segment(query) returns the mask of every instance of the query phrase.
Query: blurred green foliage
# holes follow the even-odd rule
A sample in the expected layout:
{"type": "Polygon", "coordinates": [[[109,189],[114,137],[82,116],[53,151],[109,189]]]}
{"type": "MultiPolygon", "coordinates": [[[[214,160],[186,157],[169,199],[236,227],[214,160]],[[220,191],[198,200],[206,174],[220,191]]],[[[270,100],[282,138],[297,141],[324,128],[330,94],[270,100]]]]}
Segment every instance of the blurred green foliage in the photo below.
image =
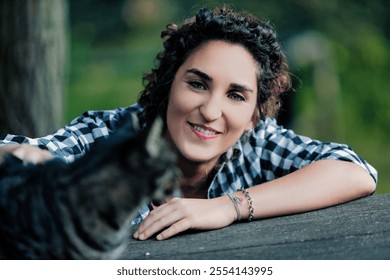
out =
{"type": "Polygon", "coordinates": [[[390,29],[390,10],[386,0],[367,1],[357,0],[286,0],[280,1],[264,0],[252,1],[246,0],[232,1],[128,0],[69,0],[70,24],[70,46],[69,79],[66,101],[66,121],[70,120],[87,110],[109,109],[134,103],[142,87],[142,74],[153,66],[155,56],[162,46],[160,32],[167,23],[173,22],[180,23],[201,7],[213,7],[227,4],[235,9],[248,11],[263,19],[270,20],[279,33],[286,50],[295,89],[286,101],[285,112],[279,117],[284,124],[299,133],[325,141],[335,141],[349,144],[360,155],[371,163],[380,172],[377,193],[390,192],[390,149],[387,143],[390,131],[390,86],[387,82],[390,71],[389,47],[390,29]]]}

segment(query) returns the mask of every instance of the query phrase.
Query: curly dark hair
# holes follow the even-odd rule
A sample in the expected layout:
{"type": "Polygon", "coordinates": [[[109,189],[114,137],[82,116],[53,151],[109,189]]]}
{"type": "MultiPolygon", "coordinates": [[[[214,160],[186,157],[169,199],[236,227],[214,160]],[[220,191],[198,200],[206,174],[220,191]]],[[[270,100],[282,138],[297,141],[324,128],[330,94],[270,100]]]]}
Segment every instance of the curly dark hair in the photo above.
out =
{"type": "Polygon", "coordinates": [[[147,122],[152,121],[158,113],[165,119],[166,115],[169,94],[172,82],[177,71],[191,53],[202,45],[212,40],[220,40],[244,46],[252,55],[258,63],[259,67],[258,88],[258,96],[257,101],[261,119],[275,116],[280,108],[280,100],[281,94],[288,91],[292,85],[288,72],[288,67],[285,56],[277,37],[275,29],[267,21],[261,21],[249,13],[239,13],[224,7],[211,10],[204,8],[199,10],[196,16],[188,19],[180,26],[173,24],[168,24],[160,36],[165,39],[164,44],[164,50],[157,55],[157,67],[143,77],[144,90],[140,93],[139,102],[144,108],[145,117],[147,122]]]}

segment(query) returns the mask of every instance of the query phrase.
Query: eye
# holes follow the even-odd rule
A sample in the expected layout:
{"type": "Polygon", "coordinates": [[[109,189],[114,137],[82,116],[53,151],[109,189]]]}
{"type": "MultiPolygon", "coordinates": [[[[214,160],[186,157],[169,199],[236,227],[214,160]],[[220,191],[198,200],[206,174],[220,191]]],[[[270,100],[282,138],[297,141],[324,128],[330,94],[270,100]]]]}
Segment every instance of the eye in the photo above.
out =
{"type": "Polygon", "coordinates": [[[202,82],[197,80],[192,80],[187,82],[191,88],[192,88],[197,91],[203,91],[207,90],[207,86],[202,82]]]}
{"type": "Polygon", "coordinates": [[[230,92],[228,95],[229,98],[235,101],[244,101],[246,100],[244,96],[240,93],[236,92],[230,92]]]}

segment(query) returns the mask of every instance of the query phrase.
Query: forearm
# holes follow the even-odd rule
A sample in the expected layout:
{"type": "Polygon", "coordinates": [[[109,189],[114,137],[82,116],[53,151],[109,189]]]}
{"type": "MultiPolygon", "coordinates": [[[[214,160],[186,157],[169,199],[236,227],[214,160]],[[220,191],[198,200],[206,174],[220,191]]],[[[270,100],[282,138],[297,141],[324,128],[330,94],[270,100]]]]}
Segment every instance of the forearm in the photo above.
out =
{"type": "MultiPolygon", "coordinates": [[[[247,189],[252,199],[255,219],[292,214],[332,206],[368,195],[375,190],[375,183],[371,176],[361,167],[357,164],[335,160],[321,160],[281,178],[256,186],[247,189]]],[[[231,199],[227,195],[211,199],[174,199],[152,211],[150,215],[143,221],[134,235],[137,239],[144,240],[156,233],[161,232],[156,238],[160,240],[166,239],[180,232],[190,229],[197,229],[204,230],[221,228],[232,224],[240,215],[244,221],[249,217],[248,201],[241,190],[232,195],[238,199],[237,203],[238,215],[231,199]]]]}
{"type": "MultiPolygon", "coordinates": [[[[375,189],[375,183],[371,176],[361,167],[353,163],[335,160],[321,160],[283,177],[248,189],[253,202],[254,214],[255,219],[292,214],[302,212],[314,210],[335,205],[359,198],[371,194],[375,189]]],[[[249,215],[248,203],[245,198],[240,208],[241,215],[245,220],[249,215]]],[[[243,198],[243,192],[237,192],[235,195],[243,198]]]]}

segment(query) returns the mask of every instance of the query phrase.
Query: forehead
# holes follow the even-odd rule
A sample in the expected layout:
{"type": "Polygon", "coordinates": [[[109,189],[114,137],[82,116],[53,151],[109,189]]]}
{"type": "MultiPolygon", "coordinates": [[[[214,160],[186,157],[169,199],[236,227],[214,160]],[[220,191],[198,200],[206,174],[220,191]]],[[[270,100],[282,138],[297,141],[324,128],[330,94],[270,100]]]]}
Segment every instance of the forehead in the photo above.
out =
{"type": "Polygon", "coordinates": [[[239,44],[236,44],[223,41],[209,41],[192,52],[180,68],[185,71],[190,68],[198,68],[203,71],[212,76],[228,75],[231,77],[243,78],[245,80],[249,80],[256,81],[258,76],[258,64],[251,54],[246,48],[239,44]]]}

